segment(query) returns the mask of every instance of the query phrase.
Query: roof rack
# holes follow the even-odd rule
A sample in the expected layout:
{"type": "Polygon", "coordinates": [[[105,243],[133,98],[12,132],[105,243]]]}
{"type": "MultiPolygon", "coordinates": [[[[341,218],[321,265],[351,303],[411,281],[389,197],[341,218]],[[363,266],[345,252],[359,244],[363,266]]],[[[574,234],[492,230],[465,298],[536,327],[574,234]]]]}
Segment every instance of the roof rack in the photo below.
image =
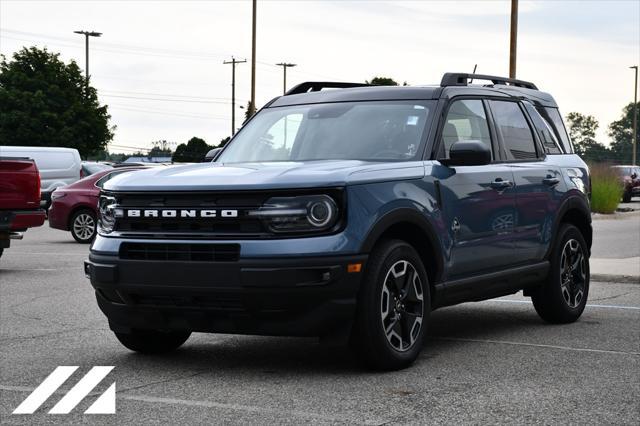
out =
{"type": "Polygon", "coordinates": [[[454,86],[468,86],[468,79],[490,80],[493,84],[501,84],[508,85],[530,89],[538,90],[537,86],[533,83],[521,80],[489,75],[461,73],[445,73],[442,78],[440,85],[441,87],[454,86]]]}
{"type": "Polygon", "coordinates": [[[325,88],[349,88],[370,86],[369,84],[361,83],[335,82],[304,82],[295,86],[285,93],[285,96],[290,95],[319,91],[325,88]]]}

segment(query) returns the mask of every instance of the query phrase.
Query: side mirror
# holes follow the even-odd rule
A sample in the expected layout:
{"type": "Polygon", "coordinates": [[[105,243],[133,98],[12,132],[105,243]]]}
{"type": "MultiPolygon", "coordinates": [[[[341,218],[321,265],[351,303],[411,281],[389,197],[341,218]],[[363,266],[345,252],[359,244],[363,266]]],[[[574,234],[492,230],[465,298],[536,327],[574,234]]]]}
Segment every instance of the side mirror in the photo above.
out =
{"type": "Polygon", "coordinates": [[[633,179],[636,179],[638,177],[637,173],[633,172],[635,173],[632,173],[630,177],[633,179]]]}
{"type": "Polygon", "coordinates": [[[214,148],[207,152],[203,161],[204,162],[214,162],[220,154],[223,148],[219,147],[218,148],[214,148]]]}
{"type": "Polygon", "coordinates": [[[449,151],[449,159],[440,161],[447,166],[462,166],[485,165],[491,163],[491,149],[487,145],[480,141],[476,140],[462,140],[452,144],[449,151]]]}

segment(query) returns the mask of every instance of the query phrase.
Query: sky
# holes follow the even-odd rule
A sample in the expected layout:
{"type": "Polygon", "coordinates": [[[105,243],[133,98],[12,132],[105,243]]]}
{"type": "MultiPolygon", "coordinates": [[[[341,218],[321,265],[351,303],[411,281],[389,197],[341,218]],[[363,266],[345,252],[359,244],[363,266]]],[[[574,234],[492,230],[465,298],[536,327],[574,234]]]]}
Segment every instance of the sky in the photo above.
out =
{"type": "MultiPolygon", "coordinates": [[[[232,58],[251,60],[251,0],[222,1],[58,1],[0,0],[0,53],[8,58],[24,46],[45,47],[60,54],[64,62],[75,60],[84,71],[84,37],[73,33],[77,29],[103,32],[102,37],[90,40],[90,69],[92,85],[97,88],[101,103],[109,105],[111,124],[117,126],[110,152],[133,152],[140,148],[150,149],[153,141],[166,140],[179,145],[195,135],[214,145],[231,133],[231,66],[222,63],[232,58]]],[[[362,81],[380,75],[413,85],[438,84],[444,71],[471,72],[476,63],[480,74],[508,75],[510,1],[357,1],[257,0],[256,103],[259,107],[283,92],[283,69],[274,64],[284,62],[298,64],[287,70],[287,87],[306,81],[362,81]]],[[[598,139],[608,144],[607,125],[620,117],[623,106],[633,101],[634,74],[629,67],[640,63],[640,0],[616,1],[519,1],[517,78],[531,81],[554,96],[564,114],[573,111],[594,115],[600,123],[598,139]]],[[[250,94],[250,62],[236,65],[236,127],[240,126],[250,94]]]]}

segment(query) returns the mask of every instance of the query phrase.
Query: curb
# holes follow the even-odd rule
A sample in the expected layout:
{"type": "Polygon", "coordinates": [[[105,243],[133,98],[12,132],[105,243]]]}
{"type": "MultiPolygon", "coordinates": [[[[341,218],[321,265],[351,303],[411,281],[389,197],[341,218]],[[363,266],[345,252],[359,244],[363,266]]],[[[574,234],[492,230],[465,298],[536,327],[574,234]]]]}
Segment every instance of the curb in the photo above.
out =
{"type": "Polygon", "coordinates": [[[590,281],[606,282],[619,283],[632,284],[636,284],[640,285],[640,276],[617,275],[611,274],[590,274],[590,281]]]}
{"type": "Polygon", "coordinates": [[[634,210],[627,212],[617,212],[610,214],[592,213],[592,220],[598,220],[609,219],[618,220],[636,216],[640,215],[640,210],[634,210]]]}

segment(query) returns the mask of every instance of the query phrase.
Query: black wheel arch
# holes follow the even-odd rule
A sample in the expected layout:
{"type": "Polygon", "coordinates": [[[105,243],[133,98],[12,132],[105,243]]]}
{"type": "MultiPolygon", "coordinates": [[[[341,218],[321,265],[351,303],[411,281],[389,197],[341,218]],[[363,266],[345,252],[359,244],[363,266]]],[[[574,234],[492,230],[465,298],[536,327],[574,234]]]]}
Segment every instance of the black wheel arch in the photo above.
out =
{"type": "Polygon", "coordinates": [[[557,212],[555,221],[553,225],[552,232],[553,237],[544,259],[548,259],[555,244],[560,226],[564,223],[568,223],[573,225],[580,230],[588,246],[589,254],[592,246],[593,237],[591,213],[589,203],[585,197],[575,195],[564,200],[557,212]]]}
{"type": "Polygon", "coordinates": [[[412,245],[418,253],[427,271],[433,304],[435,293],[435,284],[441,281],[444,268],[444,260],[442,246],[434,227],[425,217],[423,213],[410,208],[397,208],[387,213],[376,222],[365,239],[361,249],[361,253],[369,253],[378,242],[385,239],[400,239],[412,245]]]}

